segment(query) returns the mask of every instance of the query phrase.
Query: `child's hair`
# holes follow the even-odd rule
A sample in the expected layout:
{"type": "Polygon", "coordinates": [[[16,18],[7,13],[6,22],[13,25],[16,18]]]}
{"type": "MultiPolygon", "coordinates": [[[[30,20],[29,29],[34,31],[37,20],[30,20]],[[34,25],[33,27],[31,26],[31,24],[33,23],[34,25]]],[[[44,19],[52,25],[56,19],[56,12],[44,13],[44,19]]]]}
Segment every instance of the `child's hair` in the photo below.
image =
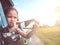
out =
{"type": "Polygon", "coordinates": [[[15,10],[17,13],[18,16],[18,12],[15,8],[11,7],[7,7],[4,12],[5,12],[5,16],[7,16],[8,12],[11,10],[15,10]]]}

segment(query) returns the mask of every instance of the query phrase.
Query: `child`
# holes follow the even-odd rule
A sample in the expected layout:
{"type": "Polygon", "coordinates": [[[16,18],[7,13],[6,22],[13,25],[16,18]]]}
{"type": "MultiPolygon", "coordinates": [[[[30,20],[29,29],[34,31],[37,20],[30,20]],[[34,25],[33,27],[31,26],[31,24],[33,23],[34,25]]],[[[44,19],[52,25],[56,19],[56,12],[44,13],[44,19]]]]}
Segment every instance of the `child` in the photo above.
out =
{"type": "Polygon", "coordinates": [[[3,28],[2,32],[2,36],[4,43],[4,45],[24,45],[24,44],[21,37],[20,36],[20,35],[25,38],[27,38],[27,39],[31,37],[35,31],[39,28],[38,23],[35,23],[35,24],[30,32],[27,34],[21,30],[18,26],[19,25],[18,18],[18,13],[16,9],[12,7],[10,7],[5,10],[5,14],[8,25],[7,27],[3,28]],[[18,25],[17,23],[18,21],[18,25]]]}

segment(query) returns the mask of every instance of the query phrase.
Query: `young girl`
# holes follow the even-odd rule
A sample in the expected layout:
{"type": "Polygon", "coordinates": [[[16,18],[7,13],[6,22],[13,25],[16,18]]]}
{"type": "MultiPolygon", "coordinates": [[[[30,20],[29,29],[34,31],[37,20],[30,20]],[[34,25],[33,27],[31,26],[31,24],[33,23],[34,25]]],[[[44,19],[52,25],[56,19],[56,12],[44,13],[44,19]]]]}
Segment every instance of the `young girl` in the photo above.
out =
{"type": "Polygon", "coordinates": [[[22,37],[27,38],[27,39],[31,37],[35,31],[39,28],[38,24],[36,22],[35,24],[30,32],[27,34],[21,30],[18,26],[19,25],[18,18],[18,13],[16,9],[12,7],[10,7],[6,9],[5,12],[6,18],[8,25],[7,27],[3,28],[2,32],[2,36],[4,43],[4,45],[24,45],[24,44],[21,37],[20,38],[20,34],[22,37]],[[17,23],[18,21],[18,25],[17,23]]]}

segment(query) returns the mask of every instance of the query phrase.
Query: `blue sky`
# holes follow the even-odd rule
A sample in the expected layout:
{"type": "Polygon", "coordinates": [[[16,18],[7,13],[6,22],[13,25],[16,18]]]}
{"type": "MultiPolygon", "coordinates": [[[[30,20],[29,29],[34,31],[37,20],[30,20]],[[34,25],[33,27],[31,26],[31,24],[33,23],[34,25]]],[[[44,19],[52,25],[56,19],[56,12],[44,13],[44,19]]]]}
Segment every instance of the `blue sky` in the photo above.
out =
{"type": "Polygon", "coordinates": [[[60,5],[60,0],[13,0],[14,4],[14,7],[18,10],[19,14],[19,17],[20,21],[23,21],[34,18],[35,19],[39,21],[41,25],[45,24],[50,25],[54,25],[55,22],[58,16],[60,16],[60,12],[59,14],[57,10],[56,12],[56,7],[57,9],[60,5]]]}
{"type": "Polygon", "coordinates": [[[26,10],[32,8],[36,7],[38,4],[41,5],[40,3],[43,1],[40,0],[14,0],[12,1],[16,4],[15,7],[17,8],[26,10]]]}
{"type": "Polygon", "coordinates": [[[24,17],[25,20],[34,18],[35,15],[33,14],[36,13],[37,8],[39,11],[40,5],[42,8],[42,5],[44,1],[42,0],[43,1],[39,0],[13,0],[14,4],[14,7],[18,10],[20,17],[19,15],[20,19],[22,16],[22,21],[24,17]],[[34,13],[34,11],[35,11],[35,12],[34,13]]]}

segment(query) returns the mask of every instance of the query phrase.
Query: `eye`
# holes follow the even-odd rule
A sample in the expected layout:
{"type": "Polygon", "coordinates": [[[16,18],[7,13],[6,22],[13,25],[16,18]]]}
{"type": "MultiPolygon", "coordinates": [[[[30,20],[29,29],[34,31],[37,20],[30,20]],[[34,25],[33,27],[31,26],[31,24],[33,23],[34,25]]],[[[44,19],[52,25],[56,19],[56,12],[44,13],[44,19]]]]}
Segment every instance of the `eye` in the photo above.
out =
{"type": "Polygon", "coordinates": [[[12,16],[7,16],[8,18],[12,18],[12,16]]]}
{"type": "Polygon", "coordinates": [[[13,17],[16,18],[18,17],[13,17]]]}

